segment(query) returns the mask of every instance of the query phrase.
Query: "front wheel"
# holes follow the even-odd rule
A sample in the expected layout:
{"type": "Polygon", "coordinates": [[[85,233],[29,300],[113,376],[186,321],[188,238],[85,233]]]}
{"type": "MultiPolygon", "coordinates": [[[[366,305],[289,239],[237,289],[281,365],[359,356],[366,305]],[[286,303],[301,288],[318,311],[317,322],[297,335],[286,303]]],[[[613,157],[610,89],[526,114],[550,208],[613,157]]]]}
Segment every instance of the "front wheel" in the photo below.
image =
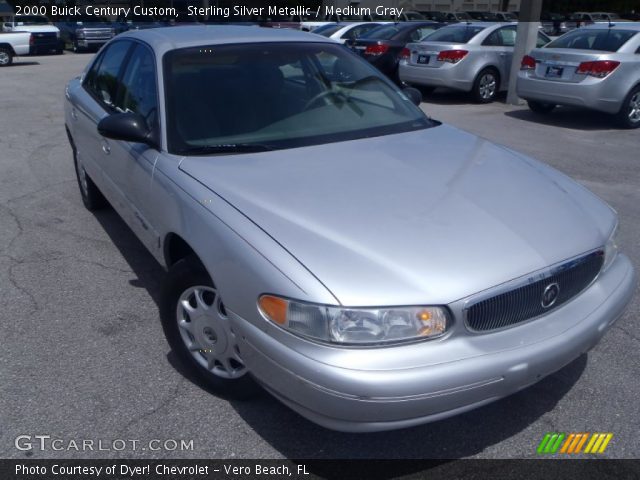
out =
{"type": "Polygon", "coordinates": [[[81,163],[79,162],[76,150],[72,143],[73,158],[77,181],[80,191],[83,204],[87,210],[92,211],[98,210],[106,206],[107,202],[103,195],[88,174],[81,163]]]}
{"type": "Polygon", "coordinates": [[[486,68],[479,73],[474,83],[472,90],[472,95],[477,103],[489,103],[494,100],[499,90],[500,81],[498,72],[492,68],[486,68]]]}
{"type": "Polygon", "coordinates": [[[547,114],[554,110],[556,106],[555,104],[546,103],[528,100],[527,102],[530,109],[534,112],[540,114],[547,114]]]}
{"type": "Polygon", "coordinates": [[[0,67],[7,66],[11,65],[13,62],[13,56],[12,52],[8,49],[4,47],[0,47],[0,67]]]}
{"type": "Polygon", "coordinates": [[[236,341],[236,336],[220,294],[202,264],[194,257],[188,257],[177,262],[171,267],[163,290],[161,310],[161,317],[164,333],[172,349],[182,363],[195,373],[201,381],[217,392],[233,398],[248,398],[257,392],[257,386],[248,373],[236,341]]]}
{"type": "Polygon", "coordinates": [[[624,128],[632,129],[640,127],[640,86],[637,86],[627,95],[619,112],[617,115],[618,123],[624,128]]]}

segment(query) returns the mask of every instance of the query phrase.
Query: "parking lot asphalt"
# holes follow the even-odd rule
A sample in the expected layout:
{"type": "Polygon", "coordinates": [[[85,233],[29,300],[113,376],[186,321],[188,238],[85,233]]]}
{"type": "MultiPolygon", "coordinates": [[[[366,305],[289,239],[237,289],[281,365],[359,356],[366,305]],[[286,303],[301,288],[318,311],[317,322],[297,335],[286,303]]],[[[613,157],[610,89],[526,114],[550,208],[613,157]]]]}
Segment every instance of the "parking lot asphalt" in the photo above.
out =
{"type": "MultiPolygon", "coordinates": [[[[91,54],[22,58],[14,66],[0,69],[0,341],[0,458],[30,458],[163,457],[174,458],[510,458],[535,457],[537,445],[546,432],[612,432],[614,436],[604,456],[634,458],[640,451],[640,327],[640,296],[636,294],[628,310],[595,349],[534,386],[488,406],[451,419],[401,431],[370,434],[346,434],[329,431],[308,422],[265,393],[250,402],[227,401],[203,389],[179,368],[164,338],[158,316],[158,290],[165,273],[111,209],[93,214],[83,208],[74,175],[71,153],[65,134],[62,108],[65,82],[82,71],[91,54]],[[66,451],[19,451],[13,441],[20,435],[45,435],[68,440],[94,439],[111,448],[113,439],[139,439],[138,450],[66,451]],[[151,451],[143,446],[151,439],[193,441],[193,451],[151,451]]],[[[537,117],[524,106],[471,104],[465,95],[435,91],[422,106],[429,115],[546,162],[584,184],[616,208],[621,220],[620,246],[640,267],[640,131],[617,130],[605,115],[563,108],[548,117],[537,117]]]]}

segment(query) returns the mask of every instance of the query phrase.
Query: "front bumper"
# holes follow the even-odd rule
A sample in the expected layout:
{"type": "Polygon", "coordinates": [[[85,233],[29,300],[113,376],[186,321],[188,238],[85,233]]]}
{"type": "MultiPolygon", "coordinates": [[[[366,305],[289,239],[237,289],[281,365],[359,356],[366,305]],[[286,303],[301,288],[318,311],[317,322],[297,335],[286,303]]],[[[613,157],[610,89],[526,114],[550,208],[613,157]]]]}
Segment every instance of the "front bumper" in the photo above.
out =
{"type": "Polygon", "coordinates": [[[519,71],[516,89],[518,96],[526,100],[532,100],[544,103],[582,107],[613,114],[619,112],[626,94],[611,81],[617,80],[613,75],[603,79],[589,78],[579,83],[552,81],[535,77],[526,71],[519,71]]]}
{"type": "Polygon", "coordinates": [[[405,62],[401,62],[399,68],[399,76],[401,81],[411,85],[415,85],[435,87],[443,87],[450,88],[467,92],[471,91],[474,81],[473,73],[468,75],[465,68],[457,68],[461,64],[449,65],[443,65],[437,68],[435,67],[417,66],[409,64],[405,62]]]}
{"type": "Polygon", "coordinates": [[[494,333],[479,335],[468,334],[410,345],[372,349],[352,349],[315,345],[281,331],[267,333],[269,326],[262,330],[232,314],[235,329],[241,332],[239,343],[241,353],[248,367],[258,381],[288,406],[313,422],[334,430],[358,432],[380,431],[408,427],[449,417],[478,407],[520,390],[555,372],[592,348],[623,312],[635,290],[635,272],[628,258],[620,253],[613,263],[592,285],[573,300],[544,317],[520,326],[494,333]],[[425,358],[423,365],[412,364],[410,359],[425,358]]]}
{"type": "Polygon", "coordinates": [[[77,39],[76,42],[79,47],[84,48],[97,48],[102,46],[108,42],[112,38],[103,38],[101,39],[77,39]]]}

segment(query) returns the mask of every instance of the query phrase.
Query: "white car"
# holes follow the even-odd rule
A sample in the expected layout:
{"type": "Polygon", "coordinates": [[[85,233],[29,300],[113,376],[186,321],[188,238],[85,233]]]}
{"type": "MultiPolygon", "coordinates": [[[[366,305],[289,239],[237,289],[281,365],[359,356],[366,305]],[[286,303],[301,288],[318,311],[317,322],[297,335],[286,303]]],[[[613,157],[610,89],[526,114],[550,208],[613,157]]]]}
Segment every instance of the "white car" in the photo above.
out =
{"type": "Polygon", "coordinates": [[[332,39],[340,43],[344,44],[357,39],[369,31],[381,25],[393,23],[394,22],[355,22],[357,23],[337,24],[332,24],[318,28],[313,32],[332,39]]]}

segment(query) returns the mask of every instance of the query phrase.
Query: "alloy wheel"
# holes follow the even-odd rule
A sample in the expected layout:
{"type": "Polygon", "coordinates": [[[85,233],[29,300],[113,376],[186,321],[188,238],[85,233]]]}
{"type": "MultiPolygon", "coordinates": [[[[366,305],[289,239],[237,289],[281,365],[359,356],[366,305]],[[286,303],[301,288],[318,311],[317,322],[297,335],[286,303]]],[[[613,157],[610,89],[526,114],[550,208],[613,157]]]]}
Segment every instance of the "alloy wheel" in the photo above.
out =
{"type": "Polygon", "coordinates": [[[216,289],[208,286],[194,286],[187,289],[180,295],[177,305],[176,318],[181,338],[193,358],[204,368],[216,376],[227,379],[234,379],[243,376],[247,370],[240,356],[235,338],[235,334],[231,326],[223,303],[216,289]]]}
{"type": "Polygon", "coordinates": [[[634,94],[631,98],[629,104],[629,110],[628,117],[631,123],[636,123],[640,122],[640,91],[634,94]]]}
{"type": "Polygon", "coordinates": [[[491,99],[495,95],[497,86],[496,76],[492,73],[486,73],[480,78],[479,85],[479,91],[481,98],[486,99],[484,100],[491,99]]]}
{"type": "Polygon", "coordinates": [[[5,51],[0,51],[0,65],[8,65],[10,61],[10,57],[8,53],[5,51]]]}

